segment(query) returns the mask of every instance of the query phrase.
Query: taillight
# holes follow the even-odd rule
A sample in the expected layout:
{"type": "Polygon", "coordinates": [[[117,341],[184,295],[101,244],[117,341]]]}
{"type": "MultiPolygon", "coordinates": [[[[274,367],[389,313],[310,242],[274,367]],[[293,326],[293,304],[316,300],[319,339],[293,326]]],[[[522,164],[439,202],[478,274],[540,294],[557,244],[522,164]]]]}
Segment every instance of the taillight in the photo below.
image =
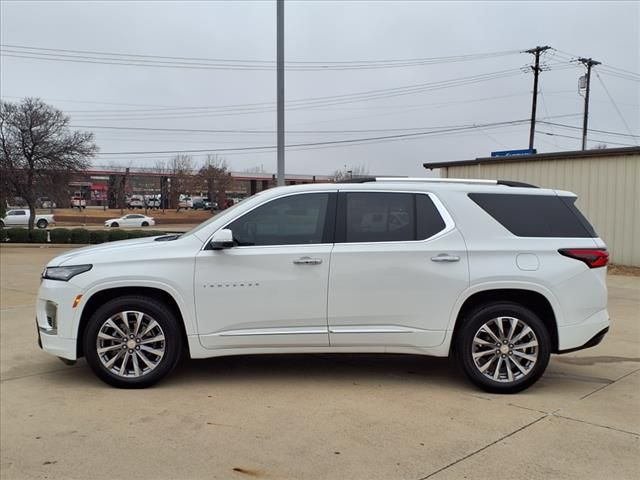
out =
{"type": "Polygon", "coordinates": [[[608,263],[609,255],[606,249],[570,248],[566,248],[564,249],[558,249],[559,253],[567,257],[582,261],[590,268],[605,267],[608,263]]]}

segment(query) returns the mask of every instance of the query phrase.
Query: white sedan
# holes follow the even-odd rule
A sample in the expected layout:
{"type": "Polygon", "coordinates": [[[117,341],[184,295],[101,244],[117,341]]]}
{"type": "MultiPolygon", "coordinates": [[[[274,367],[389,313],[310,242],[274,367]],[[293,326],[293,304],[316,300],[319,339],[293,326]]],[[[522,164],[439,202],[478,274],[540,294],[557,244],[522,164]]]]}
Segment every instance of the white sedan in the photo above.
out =
{"type": "Polygon", "coordinates": [[[149,217],[145,215],[139,214],[129,214],[119,218],[111,219],[105,221],[105,227],[144,227],[151,226],[155,225],[155,221],[153,217],[149,217]]]}

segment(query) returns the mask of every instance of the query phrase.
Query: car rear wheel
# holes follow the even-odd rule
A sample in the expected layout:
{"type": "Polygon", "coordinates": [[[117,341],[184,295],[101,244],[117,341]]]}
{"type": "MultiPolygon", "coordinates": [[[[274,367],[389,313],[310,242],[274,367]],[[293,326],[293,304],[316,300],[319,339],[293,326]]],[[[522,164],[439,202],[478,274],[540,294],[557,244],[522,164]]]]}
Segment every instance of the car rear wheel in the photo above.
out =
{"type": "Polygon", "coordinates": [[[42,219],[37,221],[36,225],[38,228],[43,229],[47,227],[48,225],[48,224],[47,220],[42,219]]]}
{"type": "Polygon", "coordinates": [[[149,223],[145,221],[143,222],[142,222],[141,226],[144,227],[148,227],[149,225],[149,223]]]}
{"type": "Polygon", "coordinates": [[[473,311],[464,319],[464,323],[456,339],[455,350],[458,362],[464,372],[471,381],[486,391],[494,393],[516,393],[529,387],[541,377],[548,364],[551,351],[551,339],[545,325],[535,313],[519,304],[508,302],[497,302],[484,305],[473,311]]]}
{"type": "Polygon", "coordinates": [[[96,375],[106,383],[119,388],[146,388],[156,383],[171,372],[175,367],[182,354],[182,340],[177,318],[166,306],[146,297],[128,296],[111,300],[97,310],[89,319],[83,340],[84,353],[88,363],[96,375]]]}

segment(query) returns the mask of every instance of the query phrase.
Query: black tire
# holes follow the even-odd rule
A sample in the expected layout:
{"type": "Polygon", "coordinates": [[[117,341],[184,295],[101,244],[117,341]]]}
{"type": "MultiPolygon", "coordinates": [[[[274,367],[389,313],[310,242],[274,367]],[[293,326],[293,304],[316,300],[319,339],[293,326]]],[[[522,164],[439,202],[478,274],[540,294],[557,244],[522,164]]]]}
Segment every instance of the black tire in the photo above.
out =
{"type": "Polygon", "coordinates": [[[119,224],[116,222],[112,222],[110,226],[111,228],[118,227],[119,227],[119,224]]]}
{"type": "Polygon", "coordinates": [[[36,224],[37,228],[44,229],[48,226],[48,224],[47,220],[42,219],[38,221],[37,222],[36,224]]]}
{"type": "Polygon", "coordinates": [[[178,325],[178,320],[167,306],[147,297],[131,295],[117,298],[108,302],[100,307],[90,318],[86,327],[83,339],[83,347],[86,360],[93,371],[102,381],[114,387],[130,389],[147,388],[157,383],[173,370],[182,356],[183,342],[181,330],[178,325]],[[98,356],[96,343],[100,329],[107,320],[118,313],[125,311],[138,311],[150,316],[159,324],[164,334],[164,354],[156,367],[147,373],[137,377],[127,378],[114,373],[105,366],[98,356]]]}
{"type": "Polygon", "coordinates": [[[1,220],[0,221],[0,228],[4,228],[5,226],[4,222],[1,220]]]}
{"type": "Polygon", "coordinates": [[[148,227],[149,225],[149,223],[145,221],[143,222],[142,222],[141,226],[144,227],[148,227]]]}
{"type": "MultiPolygon", "coordinates": [[[[494,393],[511,394],[524,390],[536,382],[543,374],[548,364],[551,351],[551,337],[545,325],[535,313],[522,305],[512,302],[505,301],[485,304],[472,311],[463,320],[455,340],[454,350],[459,365],[468,378],[476,385],[487,392],[494,393]],[[529,371],[521,376],[510,381],[497,381],[482,373],[473,358],[474,338],[481,327],[497,317],[512,317],[517,319],[532,330],[537,338],[538,348],[535,362],[529,371]]],[[[498,359],[497,363],[511,361],[511,353],[507,353],[498,357],[508,358],[504,360],[498,359]]],[[[515,364],[510,362],[505,368],[515,364]]]]}

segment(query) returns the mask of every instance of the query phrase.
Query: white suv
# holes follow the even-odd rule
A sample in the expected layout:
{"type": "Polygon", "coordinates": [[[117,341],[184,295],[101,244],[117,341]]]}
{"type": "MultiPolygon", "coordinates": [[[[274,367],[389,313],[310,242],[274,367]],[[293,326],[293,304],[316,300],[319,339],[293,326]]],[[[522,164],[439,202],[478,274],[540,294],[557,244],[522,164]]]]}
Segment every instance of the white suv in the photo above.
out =
{"type": "Polygon", "coordinates": [[[185,351],[193,358],[262,353],[374,352],[454,356],[468,377],[486,391],[510,393],[529,387],[543,374],[551,355],[597,345],[608,330],[605,245],[574,205],[575,194],[501,181],[394,179],[375,179],[360,182],[294,186],[266,190],[220,213],[186,234],[124,241],[70,251],[52,260],[44,271],[37,302],[37,323],[42,349],[71,363],[83,355],[99,378],[116,387],[137,388],[152,385],[169,373],[185,351]]]}

